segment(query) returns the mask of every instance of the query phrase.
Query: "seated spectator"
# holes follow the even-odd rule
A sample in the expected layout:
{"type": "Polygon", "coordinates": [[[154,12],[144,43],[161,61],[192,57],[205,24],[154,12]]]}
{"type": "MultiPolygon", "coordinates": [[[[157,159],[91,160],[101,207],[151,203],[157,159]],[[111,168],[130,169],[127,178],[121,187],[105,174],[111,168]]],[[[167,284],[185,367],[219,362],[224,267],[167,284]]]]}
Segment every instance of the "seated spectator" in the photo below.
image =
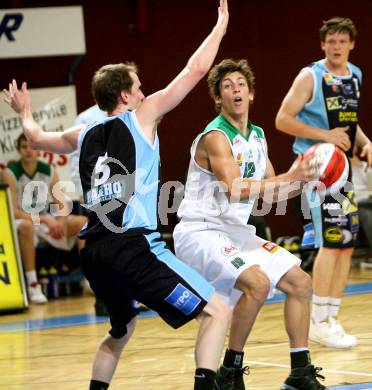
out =
{"type": "MultiPolygon", "coordinates": [[[[67,250],[71,250],[75,243],[77,234],[86,222],[86,217],[73,215],[65,216],[54,216],[49,213],[49,200],[53,199],[54,203],[58,204],[60,209],[65,205],[61,200],[62,192],[58,194],[58,199],[53,196],[52,189],[58,181],[58,176],[51,165],[38,160],[38,152],[31,149],[25,136],[21,134],[17,141],[16,146],[21,158],[15,162],[11,162],[3,172],[3,182],[9,186],[11,194],[15,218],[15,224],[18,231],[22,259],[26,274],[29,297],[32,303],[45,303],[48,299],[43,295],[36,274],[35,246],[39,238],[46,241],[56,248],[67,250]],[[40,218],[40,225],[33,224],[32,210],[37,210],[40,218]],[[40,200],[46,203],[38,204],[40,200]],[[30,182],[35,186],[29,186],[30,182]]],[[[78,249],[84,244],[78,239],[78,249]]]]}
{"type": "Polygon", "coordinates": [[[359,214],[359,222],[362,229],[368,242],[368,246],[372,252],[372,194],[371,189],[368,183],[368,176],[372,174],[372,172],[366,171],[366,167],[367,163],[358,159],[356,152],[351,160],[351,164],[353,173],[353,181],[355,194],[355,198],[358,204],[359,214]]]}

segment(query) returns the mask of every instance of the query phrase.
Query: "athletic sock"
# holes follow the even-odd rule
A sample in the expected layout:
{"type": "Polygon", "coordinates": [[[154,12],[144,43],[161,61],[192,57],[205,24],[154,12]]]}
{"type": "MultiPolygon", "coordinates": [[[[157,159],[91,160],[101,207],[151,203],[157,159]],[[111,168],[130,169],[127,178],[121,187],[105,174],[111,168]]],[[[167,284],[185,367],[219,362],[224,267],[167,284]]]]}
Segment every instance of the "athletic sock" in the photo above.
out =
{"type": "Polygon", "coordinates": [[[107,390],[109,386],[109,383],[107,383],[95,380],[91,380],[89,390],[107,390]]]}
{"type": "Polygon", "coordinates": [[[307,348],[293,348],[290,353],[291,363],[291,368],[297,368],[304,367],[311,363],[310,352],[307,348]]]}
{"type": "Polygon", "coordinates": [[[194,390],[213,390],[215,387],[215,382],[216,372],[213,371],[209,369],[199,368],[198,367],[195,371],[195,379],[194,390]]]}
{"type": "Polygon", "coordinates": [[[26,275],[27,282],[28,286],[32,286],[37,284],[37,280],[36,271],[34,270],[32,271],[28,271],[25,273],[26,275]]]}
{"type": "Polygon", "coordinates": [[[341,303],[341,298],[337,298],[329,297],[328,304],[328,316],[330,317],[337,318],[339,311],[341,303]]]}
{"type": "Polygon", "coordinates": [[[229,349],[227,349],[225,353],[225,358],[224,356],[223,365],[226,367],[242,368],[243,362],[244,352],[240,352],[229,349]]]}
{"type": "Polygon", "coordinates": [[[327,320],[328,318],[328,305],[329,297],[322,297],[314,295],[313,294],[312,301],[312,319],[315,323],[319,323],[327,320]]]}

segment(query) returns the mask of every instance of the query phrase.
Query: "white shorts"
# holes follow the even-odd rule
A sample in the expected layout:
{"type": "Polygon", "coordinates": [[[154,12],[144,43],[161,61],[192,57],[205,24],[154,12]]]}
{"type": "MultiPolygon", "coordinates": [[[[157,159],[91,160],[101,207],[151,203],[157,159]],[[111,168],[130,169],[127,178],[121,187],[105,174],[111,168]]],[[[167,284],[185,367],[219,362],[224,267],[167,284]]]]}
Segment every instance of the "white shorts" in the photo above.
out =
{"type": "MultiPolygon", "coordinates": [[[[70,251],[74,246],[76,242],[76,237],[73,236],[69,237],[65,235],[59,239],[52,238],[49,234],[49,227],[45,224],[41,224],[37,225],[34,225],[35,232],[34,237],[34,246],[36,247],[39,242],[47,242],[55,248],[67,251],[70,251]]],[[[23,219],[15,219],[15,227],[18,231],[19,226],[23,219]]]]}
{"type": "Polygon", "coordinates": [[[229,306],[233,308],[243,293],[234,287],[238,278],[243,271],[254,265],[258,265],[270,280],[270,290],[267,298],[273,297],[274,290],[281,277],[293,267],[300,265],[301,260],[289,252],[274,243],[264,240],[255,235],[255,231],[252,226],[222,225],[215,225],[205,222],[180,222],[176,227],[173,234],[176,256],[181,259],[202,275],[215,287],[216,291],[229,306]]]}

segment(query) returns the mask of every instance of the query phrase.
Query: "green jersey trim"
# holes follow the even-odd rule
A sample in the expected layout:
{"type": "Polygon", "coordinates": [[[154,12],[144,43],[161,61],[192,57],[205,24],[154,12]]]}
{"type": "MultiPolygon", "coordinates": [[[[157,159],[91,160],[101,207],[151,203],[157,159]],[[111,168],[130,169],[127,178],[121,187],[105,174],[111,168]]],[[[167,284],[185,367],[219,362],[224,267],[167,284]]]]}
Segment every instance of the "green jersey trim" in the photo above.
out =
{"type": "Polygon", "coordinates": [[[37,172],[46,175],[50,177],[51,175],[51,166],[48,164],[42,161],[38,160],[37,163],[36,169],[32,175],[30,175],[24,170],[20,159],[19,161],[9,163],[7,166],[8,169],[11,170],[17,180],[18,181],[22,175],[26,175],[29,179],[33,179],[37,172]]]}
{"type": "Polygon", "coordinates": [[[253,131],[256,132],[257,136],[262,139],[265,139],[264,133],[263,129],[253,124],[249,121],[247,126],[248,130],[247,136],[245,135],[236,127],[232,124],[221,114],[213,120],[207,125],[203,132],[205,134],[213,130],[218,129],[222,130],[227,136],[231,144],[232,144],[235,137],[239,135],[248,141],[250,136],[253,131]]]}
{"type": "Polygon", "coordinates": [[[38,160],[37,169],[39,172],[48,176],[51,176],[51,172],[52,170],[51,165],[48,164],[42,161],[38,160]]]}
{"type": "Polygon", "coordinates": [[[18,181],[24,172],[21,163],[20,159],[19,161],[13,162],[11,162],[7,164],[7,168],[12,172],[16,179],[18,181]]]}

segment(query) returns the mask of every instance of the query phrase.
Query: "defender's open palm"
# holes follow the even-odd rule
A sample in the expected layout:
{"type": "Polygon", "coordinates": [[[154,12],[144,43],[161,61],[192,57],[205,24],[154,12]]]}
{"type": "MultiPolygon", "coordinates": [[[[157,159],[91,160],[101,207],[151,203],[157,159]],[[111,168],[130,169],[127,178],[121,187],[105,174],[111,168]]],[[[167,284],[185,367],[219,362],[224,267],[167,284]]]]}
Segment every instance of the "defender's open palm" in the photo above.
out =
{"type": "Polygon", "coordinates": [[[18,89],[17,82],[13,79],[12,83],[9,83],[9,90],[5,89],[4,88],[3,92],[5,96],[4,101],[9,104],[14,111],[21,115],[31,110],[31,100],[27,86],[26,82],[22,83],[21,89],[18,89]]]}
{"type": "Polygon", "coordinates": [[[228,4],[227,0],[220,0],[220,5],[218,9],[218,19],[216,25],[217,28],[221,27],[220,26],[224,28],[224,33],[226,33],[226,29],[228,24],[229,17],[228,8],[228,4]]]}

